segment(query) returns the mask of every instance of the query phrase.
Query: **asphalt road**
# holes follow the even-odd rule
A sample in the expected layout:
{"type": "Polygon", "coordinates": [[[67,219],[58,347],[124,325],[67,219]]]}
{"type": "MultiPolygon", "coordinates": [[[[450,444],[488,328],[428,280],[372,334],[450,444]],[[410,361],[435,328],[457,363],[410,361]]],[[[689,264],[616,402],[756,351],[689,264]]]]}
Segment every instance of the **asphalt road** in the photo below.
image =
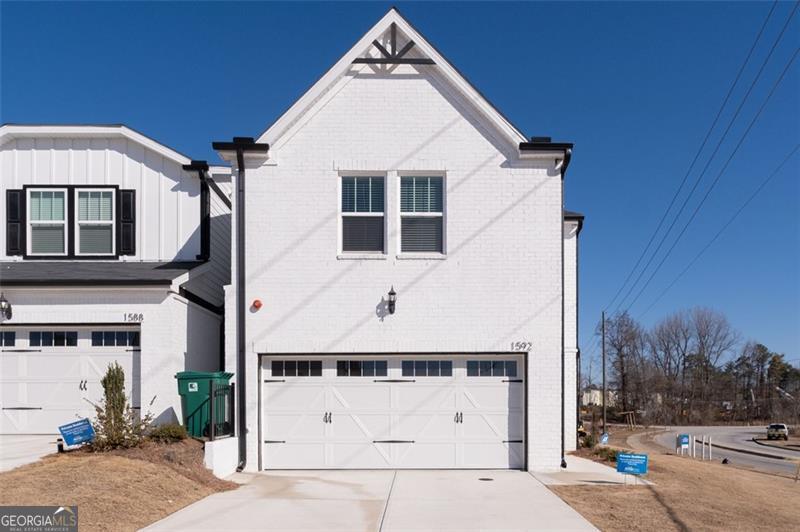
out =
{"type": "MultiPolygon", "coordinates": [[[[698,440],[704,435],[711,435],[712,445],[718,444],[728,447],[782,456],[796,461],[778,459],[759,456],[713,447],[713,460],[719,461],[726,457],[731,464],[759,470],[770,473],[778,473],[793,477],[797,470],[797,461],[800,461],[800,451],[781,449],[760,445],[752,441],[753,437],[766,438],[766,426],[758,426],[722,426],[668,427],[668,431],[655,437],[655,442],[668,449],[674,451],[676,434],[693,434],[698,440]]],[[[700,456],[700,446],[698,442],[696,452],[700,456]]]]}

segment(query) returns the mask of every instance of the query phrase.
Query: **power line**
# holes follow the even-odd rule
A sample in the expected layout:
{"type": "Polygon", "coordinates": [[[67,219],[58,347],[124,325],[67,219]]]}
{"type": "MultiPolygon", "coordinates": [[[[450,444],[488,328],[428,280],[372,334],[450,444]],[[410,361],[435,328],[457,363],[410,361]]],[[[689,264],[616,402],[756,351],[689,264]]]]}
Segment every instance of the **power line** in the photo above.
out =
{"type": "Polygon", "coordinates": [[[651,303],[640,316],[640,318],[645,316],[653,307],[689,270],[714,243],[720,236],[736,219],[741,213],[765,187],[780,171],[786,164],[800,149],[800,144],[797,144],[788,154],[769,176],[764,180],[761,183],[741,206],[737,210],[719,230],[714,236],[697,254],[688,264],[673,280],[651,303]]]}
{"type": "MultiPolygon", "coordinates": [[[[652,263],[674,227],[714,159],[755,86],[760,79],[763,72],[800,5],[800,1],[797,1],[763,61],[759,69],[729,122],[702,171],[698,176],[675,216],[642,270],[616,307],[615,312],[620,308],[627,299],[652,263]]],[[[630,308],[633,302],[625,307],[630,308]]]]}
{"type": "Polygon", "coordinates": [[[772,5],[732,83],[703,140],[695,155],[678,188],[670,201],[659,222],[633,267],[616,293],[606,308],[607,309],[614,303],[640,264],[661,228],[693,169],[717,124],[719,119],[743,73],[779,1],[775,0],[772,5]]]}
{"type": "Polygon", "coordinates": [[[739,149],[776,90],[800,52],[799,46],[792,55],[764,101],[755,115],[728,158],[701,200],[680,232],[655,269],[627,308],[631,308],[642,294],[671,253],[694,219],[727,168],[729,164],[739,149]]]}

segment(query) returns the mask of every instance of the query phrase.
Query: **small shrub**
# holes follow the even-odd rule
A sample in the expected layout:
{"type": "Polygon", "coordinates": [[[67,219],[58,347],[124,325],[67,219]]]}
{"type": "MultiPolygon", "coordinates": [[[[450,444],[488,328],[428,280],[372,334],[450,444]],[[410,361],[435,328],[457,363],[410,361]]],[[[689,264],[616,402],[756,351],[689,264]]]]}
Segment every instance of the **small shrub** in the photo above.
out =
{"type": "Polygon", "coordinates": [[[150,413],[143,418],[130,406],[124,391],[124,372],[117,362],[110,364],[101,382],[104,390],[104,395],[100,405],[95,405],[97,418],[92,422],[96,436],[90,447],[96,451],[106,451],[119,448],[127,448],[136,447],[144,441],[145,430],[152,420],[150,413]]]}
{"type": "Polygon", "coordinates": [[[594,448],[597,444],[597,442],[594,435],[592,434],[588,434],[582,438],[582,447],[589,448],[594,448]]]}
{"type": "Polygon", "coordinates": [[[176,423],[171,423],[158,426],[151,429],[148,435],[150,440],[160,443],[174,443],[186,439],[188,434],[184,426],[176,423]]]}
{"type": "Polygon", "coordinates": [[[594,449],[594,454],[600,458],[604,461],[611,462],[616,462],[617,458],[618,450],[607,447],[598,447],[594,449]]]}

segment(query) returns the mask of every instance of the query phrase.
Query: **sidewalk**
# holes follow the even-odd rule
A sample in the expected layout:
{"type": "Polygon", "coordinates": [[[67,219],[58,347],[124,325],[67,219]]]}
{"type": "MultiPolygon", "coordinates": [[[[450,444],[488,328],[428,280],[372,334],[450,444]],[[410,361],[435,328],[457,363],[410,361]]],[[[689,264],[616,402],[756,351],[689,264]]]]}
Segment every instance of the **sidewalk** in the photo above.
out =
{"type": "Polygon", "coordinates": [[[622,485],[635,483],[647,485],[651,483],[643,479],[619,473],[612,467],[587,459],[572,455],[566,456],[567,468],[553,473],[543,473],[531,472],[532,476],[547,486],[562,485],[622,485]]]}

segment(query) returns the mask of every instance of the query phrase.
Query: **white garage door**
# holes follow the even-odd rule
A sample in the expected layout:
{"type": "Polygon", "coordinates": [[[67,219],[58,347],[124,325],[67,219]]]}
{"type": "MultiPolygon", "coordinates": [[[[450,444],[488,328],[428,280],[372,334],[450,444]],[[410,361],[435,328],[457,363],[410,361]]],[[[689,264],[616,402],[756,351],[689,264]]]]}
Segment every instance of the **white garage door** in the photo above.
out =
{"type": "Polygon", "coordinates": [[[262,357],[262,404],[261,421],[262,463],[265,469],[490,468],[524,468],[525,403],[524,360],[521,355],[368,356],[284,357],[262,357]]]}
{"type": "Polygon", "coordinates": [[[11,328],[7,327],[0,328],[0,434],[56,434],[59,426],[84,417],[93,418],[95,413],[92,403],[98,404],[103,396],[101,380],[109,364],[117,361],[125,371],[126,391],[135,407],[139,406],[138,368],[140,337],[139,328],[113,327],[73,327],[61,325],[43,325],[45,326],[11,328]]]}

